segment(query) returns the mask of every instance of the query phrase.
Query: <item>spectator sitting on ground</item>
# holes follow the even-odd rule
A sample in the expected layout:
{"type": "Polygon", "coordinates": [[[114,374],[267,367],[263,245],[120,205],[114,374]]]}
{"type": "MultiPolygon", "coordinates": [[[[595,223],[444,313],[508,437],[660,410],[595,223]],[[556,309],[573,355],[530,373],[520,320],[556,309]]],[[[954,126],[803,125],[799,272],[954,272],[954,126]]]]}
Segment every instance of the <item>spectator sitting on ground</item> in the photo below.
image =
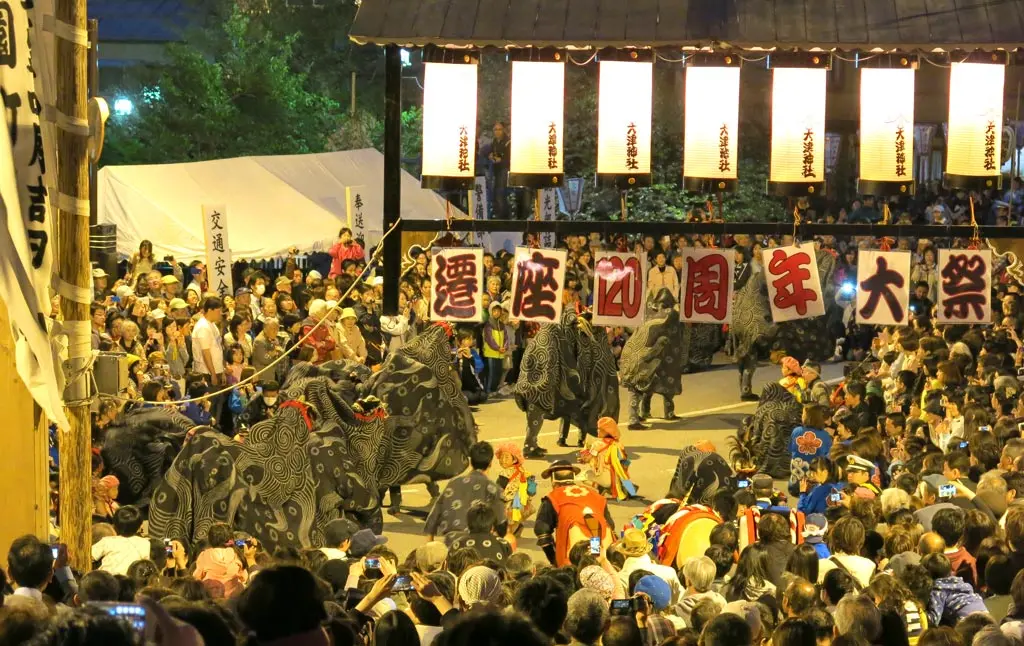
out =
{"type": "Polygon", "coordinates": [[[117,535],[101,539],[92,546],[92,560],[99,563],[99,569],[112,574],[126,575],[130,565],[136,561],[148,559],[150,555],[150,540],[138,535],[143,523],[142,515],[136,506],[126,505],[116,510],[112,523],[117,535]]]}

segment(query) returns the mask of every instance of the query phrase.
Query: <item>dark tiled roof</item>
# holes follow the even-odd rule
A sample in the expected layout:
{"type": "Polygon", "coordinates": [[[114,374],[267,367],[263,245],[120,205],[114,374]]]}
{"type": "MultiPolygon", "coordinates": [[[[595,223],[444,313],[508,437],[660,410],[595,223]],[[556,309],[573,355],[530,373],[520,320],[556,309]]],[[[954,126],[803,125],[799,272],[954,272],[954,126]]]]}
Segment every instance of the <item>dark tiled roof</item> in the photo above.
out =
{"type": "Polygon", "coordinates": [[[100,42],[168,42],[182,40],[183,34],[189,23],[189,17],[192,11],[185,0],[88,0],[88,17],[98,19],[100,42]]]}
{"type": "Polygon", "coordinates": [[[375,44],[509,46],[704,46],[717,43],[739,47],[770,46],[866,49],[875,47],[896,48],[1016,48],[1024,45],[1024,0],[363,0],[350,35],[355,42],[375,44]]]}

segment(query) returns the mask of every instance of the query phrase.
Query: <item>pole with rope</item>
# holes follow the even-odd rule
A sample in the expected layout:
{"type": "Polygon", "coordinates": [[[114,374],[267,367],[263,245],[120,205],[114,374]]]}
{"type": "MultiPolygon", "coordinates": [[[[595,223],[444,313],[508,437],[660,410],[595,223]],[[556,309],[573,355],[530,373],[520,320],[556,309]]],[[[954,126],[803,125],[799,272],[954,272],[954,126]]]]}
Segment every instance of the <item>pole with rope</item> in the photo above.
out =
{"type": "Polygon", "coordinates": [[[58,239],[59,243],[58,272],[62,287],[61,313],[68,336],[68,381],[65,397],[66,412],[70,425],[68,431],[59,433],[59,478],[61,542],[67,545],[71,565],[80,571],[89,571],[91,564],[91,429],[88,369],[91,347],[89,308],[92,298],[89,256],[89,180],[87,99],[88,95],[88,40],[86,0],[57,0],[55,7],[55,54],[57,127],[56,140],[58,153],[57,178],[58,239]]]}

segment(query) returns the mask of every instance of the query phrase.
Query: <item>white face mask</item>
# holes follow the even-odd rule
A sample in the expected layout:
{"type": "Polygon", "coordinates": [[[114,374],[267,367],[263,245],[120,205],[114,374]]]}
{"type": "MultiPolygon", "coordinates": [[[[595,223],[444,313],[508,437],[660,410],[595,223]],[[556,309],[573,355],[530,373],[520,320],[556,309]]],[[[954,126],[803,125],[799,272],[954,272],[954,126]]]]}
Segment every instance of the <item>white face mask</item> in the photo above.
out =
{"type": "Polygon", "coordinates": [[[275,396],[273,397],[263,397],[263,401],[266,406],[274,406],[276,403],[278,398],[275,396]]]}
{"type": "Polygon", "coordinates": [[[262,284],[257,284],[255,287],[255,292],[258,296],[262,296],[265,292],[265,286],[262,284]]]}

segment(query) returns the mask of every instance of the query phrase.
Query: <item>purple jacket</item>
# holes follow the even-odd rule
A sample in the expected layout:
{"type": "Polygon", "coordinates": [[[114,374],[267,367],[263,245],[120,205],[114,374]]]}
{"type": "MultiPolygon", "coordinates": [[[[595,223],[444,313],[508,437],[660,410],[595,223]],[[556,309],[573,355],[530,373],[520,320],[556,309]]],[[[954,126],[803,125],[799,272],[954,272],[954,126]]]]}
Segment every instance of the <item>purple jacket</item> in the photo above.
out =
{"type": "Polygon", "coordinates": [[[977,612],[989,612],[983,600],[973,589],[971,585],[959,577],[952,576],[935,580],[931,589],[927,612],[929,626],[947,625],[952,626],[968,615],[977,612]]]}

